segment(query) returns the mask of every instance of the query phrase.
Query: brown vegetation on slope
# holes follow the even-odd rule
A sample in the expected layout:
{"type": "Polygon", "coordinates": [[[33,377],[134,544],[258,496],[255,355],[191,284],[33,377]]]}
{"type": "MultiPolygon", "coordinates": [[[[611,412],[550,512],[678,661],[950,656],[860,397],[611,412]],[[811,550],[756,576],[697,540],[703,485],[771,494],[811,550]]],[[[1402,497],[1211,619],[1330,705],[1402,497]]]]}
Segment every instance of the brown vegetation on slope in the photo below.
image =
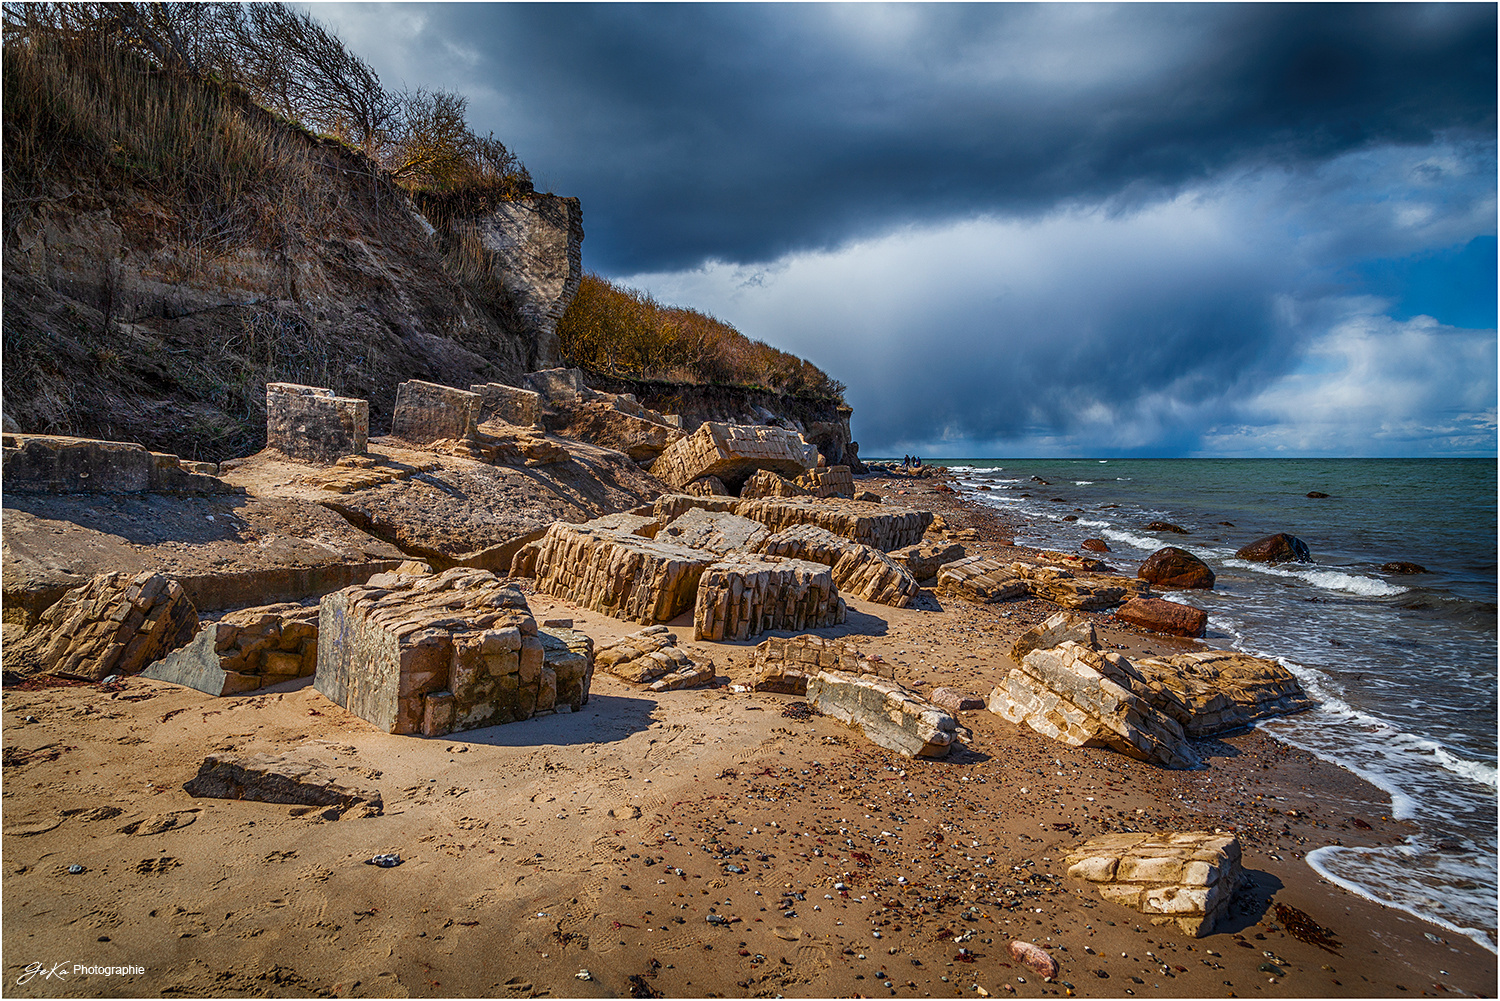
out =
{"type": "Polygon", "coordinates": [[[590,272],[557,326],[563,355],[568,364],[613,376],[703,384],[728,384],[770,389],[778,393],[841,400],[845,387],[809,362],[747,337],[730,325],[698,310],[664,305],[645,292],[621,286],[590,272]]]}

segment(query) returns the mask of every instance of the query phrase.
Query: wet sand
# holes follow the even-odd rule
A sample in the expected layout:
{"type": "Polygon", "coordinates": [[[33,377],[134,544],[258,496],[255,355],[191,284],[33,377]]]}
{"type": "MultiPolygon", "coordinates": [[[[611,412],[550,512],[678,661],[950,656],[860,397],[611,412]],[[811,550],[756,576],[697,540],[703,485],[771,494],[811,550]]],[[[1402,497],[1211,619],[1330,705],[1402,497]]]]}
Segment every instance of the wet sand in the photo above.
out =
{"type": "MultiPolygon", "coordinates": [[[[1495,995],[1496,956],[1474,943],[1325,883],[1300,858],[1321,844],[1395,844],[1410,828],[1388,818],[1388,797],[1350,774],[1253,731],[1199,744],[1209,769],[1169,773],[1104,750],[1067,748],[982,710],[962,714],[975,741],[943,761],[913,761],[871,745],[856,730],[801,709],[796,698],[733,691],[748,678],[752,644],[683,644],[715,662],[728,683],[713,689],[651,695],[600,673],[585,711],[435,739],[387,736],[330,703],[304,682],[228,699],[134,678],[112,693],[91,685],[4,691],[4,983],[7,996],[850,996],[1328,996],[1495,995]],[[1253,886],[1242,891],[1232,919],[1202,940],[1152,925],[1064,874],[1062,854],[1098,832],[1217,828],[1238,833],[1253,886]],[[191,798],[180,787],[212,751],[293,752],[361,769],[385,796],[384,816],[333,821],[288,806],[191,798]],[[1044,982],[1007,955],[1011,938],[1037,942],[1062,966],[1055,983],[1044,982]],[[1336,936],[1330,951],[1292,936],[1272,905],[1295,906],[1336,936]],[[141,974],[21,978],[35,965],[142,966],[141,974]],[[154,835],[130,833],[138,821],[183,812],[192,822],[154,835]],[[363,863],[379,852],[400,852],[404,864],[384,870],[363,863]]],[[[899,680],[921,691],[945,684],[984,695],[1008,673],[1010,641],[1055,608],[1035,600],[982,607],[928,596],[902,611],[852,600],[848,624],[819,633],[849,636],[895,664],[899,680]]],[[[978,529],[980,552],[1011,541],[1002,520],[933,490],[938,480],[861,481],[860,486],[942,512],[951,525],[978,529]]],[[[571,618],[600,644],[640,628],[530,594],[536,619],[571,618]]],[[[1101,634],[1130,654],[1177,645],[1099,616],[1101,634]]]]}

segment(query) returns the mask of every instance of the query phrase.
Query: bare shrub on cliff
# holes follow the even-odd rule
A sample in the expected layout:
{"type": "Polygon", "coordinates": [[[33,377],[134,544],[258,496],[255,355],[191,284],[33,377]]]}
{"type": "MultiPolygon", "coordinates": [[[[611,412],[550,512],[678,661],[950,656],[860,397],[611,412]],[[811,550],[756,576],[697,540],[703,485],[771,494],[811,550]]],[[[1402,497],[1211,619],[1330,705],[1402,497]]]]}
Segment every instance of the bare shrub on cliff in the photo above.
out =
{"type": "Polygon", "coordinates": [[[810,363],[759,341],[751,340],[730,325],[695,309],[662,305],[646,292],[616,285],[592,272],[583,277],[578,293],[559,322],[558,331],[563,357],[568,364],[617,376],[764,387],[783,393],[841,399],[844,387],[810,363]]]}

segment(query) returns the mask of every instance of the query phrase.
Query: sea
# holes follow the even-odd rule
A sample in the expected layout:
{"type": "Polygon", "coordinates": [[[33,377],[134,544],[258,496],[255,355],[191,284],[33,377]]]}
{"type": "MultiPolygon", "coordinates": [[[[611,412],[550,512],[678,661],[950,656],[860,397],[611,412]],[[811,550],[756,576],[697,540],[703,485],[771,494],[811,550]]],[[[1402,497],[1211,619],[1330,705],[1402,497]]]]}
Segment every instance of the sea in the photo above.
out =
{"type": "Polygon", "coordinates": [[[1209,645],[1278,659],[1320,703],[1315,711],[1261,723],[1262,731],[1350,770],[1389,793],[1394,817],[1413,821],[1419,831],[1397,847],[1320,847],[1305,858],[1321,876],[1359,895],[1410,912],[1496,951],[1497,861],[1497,462],[1483,459],[942,459],[970,499],[1011,513],[1019,544],[1076,552],[1087,537],[1106,541],[1108,561],[1131,575],[1148,555],[1165,546],[1180,546],[1204,560],[1217,575],[1215,589],[1168,592],[1163,596],[1207,611],[1209,645]],[[1312,562],[1271,566],[1235,558],[1238,548],[1277,531],[1294,535],[1309,546],[1312,562]],[[1381,568],[1393,560],[1419,564],[1427,572],[1401,575],[1381,568]],[[1187,535],[1146,528],[1156,520],[1187,529],[1187,535]]]}

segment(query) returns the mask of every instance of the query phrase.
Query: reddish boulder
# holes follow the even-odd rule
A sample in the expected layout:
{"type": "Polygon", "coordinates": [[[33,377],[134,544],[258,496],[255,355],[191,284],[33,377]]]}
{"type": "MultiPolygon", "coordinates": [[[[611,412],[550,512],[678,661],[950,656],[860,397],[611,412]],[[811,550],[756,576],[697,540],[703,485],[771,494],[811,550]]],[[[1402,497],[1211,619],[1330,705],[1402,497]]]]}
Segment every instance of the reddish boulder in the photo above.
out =
{"type": "Polygon", "coordinates": [[[1081,548],[1096,552],[1111,552],[1110,548],[1104,540],[1096,538],[1085,539],[1081,544],[1081,548]]]}
{"type": "Polygon", "coordinates": [[[1146,526],[1146,530],[1167,532],[1175,534],[1190,534],[1187,529],[1181,527],[1175,524],[1163,521],[1153,521],[1146,526]]]}
{"type": "Polygon", "coordinates": [[[1213,589],[1215,581],[1215,574],[1203,561],[1188,551],[1175,547],[1165,547],[1152,554],[1139,568],[1137,576],[1162,589],[1213,589]]]}
{"type": "Polygon", "coordinates": [[[1302,540],[1285,533],[1278,533],[1258,540],[1242,548],[1234,555],[1238,558],[1254,562],[1278,563],[1285,562],[1311,562],[1310,550],[1302,540]]]}
{"type": "Polygon", "coordinates": [[[1056,977],[1060,968],[1055,959],[1043,949],[1035,944],[1019,940],[1012,940],[1008,946],[1011,957],[1044,978],[1056,977]]]}
{"type": "Polygon", "coordinates": [[[1208,616],[1206,612],[1193,607],[1162,599],[1135,597],[1126,602],[1114,612],[1118,619],[1151,631],[1189,637],[1201,637],[1205,630],[1208,616]]]}

